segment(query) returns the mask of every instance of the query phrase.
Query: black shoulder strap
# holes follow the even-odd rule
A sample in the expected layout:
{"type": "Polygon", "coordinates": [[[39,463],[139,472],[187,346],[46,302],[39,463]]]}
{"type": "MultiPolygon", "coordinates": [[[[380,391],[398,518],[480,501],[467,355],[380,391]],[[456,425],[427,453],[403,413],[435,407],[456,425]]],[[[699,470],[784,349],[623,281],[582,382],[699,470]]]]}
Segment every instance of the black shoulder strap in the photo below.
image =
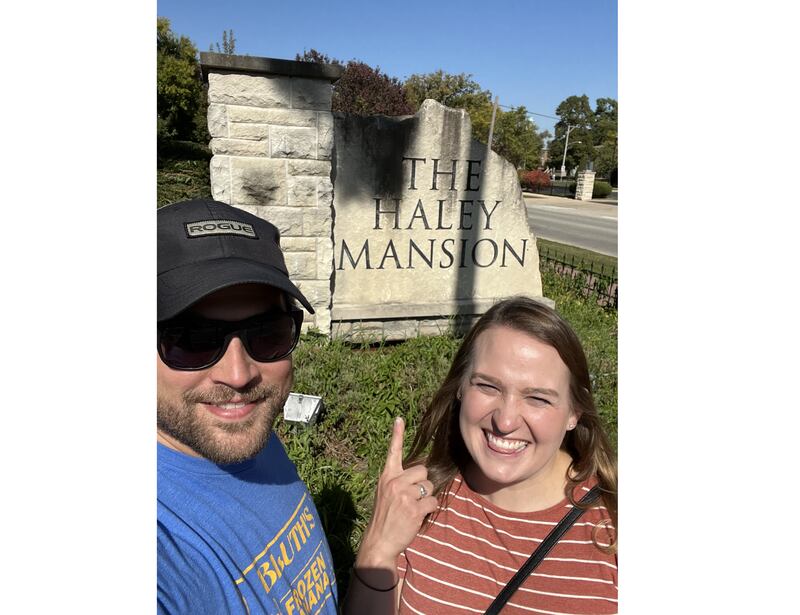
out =
{"type": "MultiPolygon", "coordinates": [[[[583,513],[585,509],[574,506],[554,528],[501,591],[483,615],[497,615],[511,596],[567,531],[583,513]]],[[[595,486],[580,500],[580,504],[589,504],[595,501],[600,495],[599,487],[595,486]]]]}

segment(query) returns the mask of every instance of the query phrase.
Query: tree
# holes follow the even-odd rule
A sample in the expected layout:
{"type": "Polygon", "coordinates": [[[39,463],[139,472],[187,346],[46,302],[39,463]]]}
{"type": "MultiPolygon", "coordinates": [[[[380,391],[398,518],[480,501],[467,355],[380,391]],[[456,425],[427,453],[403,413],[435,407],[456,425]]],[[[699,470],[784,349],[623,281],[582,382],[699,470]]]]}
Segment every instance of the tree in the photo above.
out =
{"type": "Polygon", "coordinates": [[[297,54],[296,55],[295,61],[322,63],[327,64],[331,64],[342,67],[344,66],[339,60],[331,58],[328,56],[312,48],[311,50],[304,50],[303,55],[297,54]]]}
{"type": "Polygon", "coordinates": [[[581,169],[587,168],[590,162],[599,176],[608,178],[617,165],[617,136],[618,104],[616,100],[611,98],[596,98],[596,108],[592,110],[587,95],[569,97],[559,104],[556,113],[561,119],[555,126],[556,137],[550,142],[549,153],[551,165],[559,167],[563,158],[566,131],[568,125],[573,127],[570,131],[568,148],[565,165],[568,170],[576,168],[581,169]]]}
{"type": "Polygon", "coordinates": [[[527,110],[523,105],[507,111],[498,111],[495,122],[492,149],[507,159],[518,169],[531,169],[539,166],[543,144],[542,136],[538,131],[535,123],[529,118],[527,110]]]}
{"type": "Polygon", "coordinates": [[[487,90],[482,90],[479,84],[472,79],[472,75],[463,73],[455,75],[439,70],[433,73],[412,75],[405,81],[404,85],[409,103],[417,110],[425,99],[432,99],[452,108],[462,108],[468,111],[491,106],[491,93],[487,90]]]}
{"type": "Polygon", "coordinates": [[[304,51],[303,55],[296,54],[296,60],[332,64],[345,67],[340,79],[333,84],[332,111],[362,116],[379,115],[395,116],[412,114],[414,111],[407,101],[403,85],[397,78],[389,76],[381,72],[379,67],[373,68],[358,60],[351,60],[344,66],[339,60],[333,59],[314,49],[304,51]]]}
{"type": "Polygon", "coordinates": [[[425,99],[431,99],[452,108],[464,109],[469,113],[472,125],[473,137],[485,143],[487,141],[492,111],[492,96],[490,91],[482,89],[478,83],[473,80],[471,74],[450,74],[440,70],[432,73],[411,75],[405,82],[406,95],[415,113],[425,99]]]}
{"type": "Polygon", "coordinates": [[[223,53],[227,55],[231,55],[235,54],[235,37],[232,29],[227,31],[223,30],[222,41],[222,49],[218,42],[209,46],[209,51],[214,52],[216,46],[216,53],[223,53]]]}
{"type": "Polygon", "coordinates": [[[197,50],[191,40],[183,36],[178,37],[171,31],[169,19],[157,17],[157,99],[158,137],[186,140],[192,139],[196,133],[198,112],[201,111],[202,85],[199,64],[197,58],[197,50]]]}
{"type": "MultiPolygon", "coordinates": [[[[492,94],[473,80],[471,74],[451,74],[439,70],[432,73],[411,75],[404,84],[409,101],[416,111],[425,99],[433,99],[449,107],[465,109],[470,115],[473,137],[483,143],[487,143],[493,108],[492,94]]],[[[517,107],[507,111],[498,109],[495,119],[495,126],[493,136],[493,150],[506,158],[518,168],[530,168],[538,166],[543,142],[542,136],[538,134],[536,124],[530,120],[524,107],[517,107]]]]}
{"type": "Polygon", "coordinates": [[[611,174],[617,167],[618,102],[614,99],[608,98],[598,98],[596,102],[592,130],[594,151],[594,168],[599,176],[610,178],[611,174]]]}
{"type": "Polygon", "coordinates": [[[573,95],[561,102],[555,111],[560,119],[555,125],[555,138],[550,142],[549,151],[549,157],[553,166],[560,167],[563,157],[568,126],[571,127],[569,133],[569,139],[565,165],[568,171],[575,168],[586,168],[590,160],[593,160],[594,152],[591,130],[593,125],[594,114],[586,95],[578,96],[573,95]]]}

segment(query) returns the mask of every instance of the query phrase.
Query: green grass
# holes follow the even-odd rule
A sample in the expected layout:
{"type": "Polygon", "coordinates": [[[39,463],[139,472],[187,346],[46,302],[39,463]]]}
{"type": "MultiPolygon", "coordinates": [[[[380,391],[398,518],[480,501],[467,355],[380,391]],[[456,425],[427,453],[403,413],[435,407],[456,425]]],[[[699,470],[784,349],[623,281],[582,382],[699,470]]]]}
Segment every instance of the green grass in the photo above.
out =
{"type": "Polygon", "coordinates": [[[547,249],[552,253],[563,255],[568,259],[573,257],[577,260],[583,260],[586,262],[593,262],[598,270],[602,264],[607,270],[610,266],[616,268],[618,259],[615,257],[606,255],[581,248],[551,241],[540,238],[537,238],[537,245],[540,251],[547,249]]]}

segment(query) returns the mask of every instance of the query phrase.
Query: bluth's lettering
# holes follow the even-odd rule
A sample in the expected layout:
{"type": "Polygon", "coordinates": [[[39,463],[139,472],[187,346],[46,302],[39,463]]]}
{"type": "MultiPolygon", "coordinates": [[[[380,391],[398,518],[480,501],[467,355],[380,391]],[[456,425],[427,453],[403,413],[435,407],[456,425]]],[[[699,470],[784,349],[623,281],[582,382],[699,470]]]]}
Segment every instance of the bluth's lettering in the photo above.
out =
{"type": "Polygon", "coordinates": [[[309,615],[314,611],[314,607],[325,601],[329,596],[325,595],[331,583],[324,557],[320,554],[310,565],[291,589],[290,594],[283,604],[285,612],[289,615],[309,615]]]}
{"type": "Polygon", "coordinates": [[[272,546],[265,558],[257,567],[257,574],[266,592],[269,593],[273,586],[283,575],[284,571],[294,560],[296,555],[306,544],[311,535],[311,531],[315,526],[312,515],[308,507],[305,507],[302,514],[289,530],[281,541],[272,546]]]}

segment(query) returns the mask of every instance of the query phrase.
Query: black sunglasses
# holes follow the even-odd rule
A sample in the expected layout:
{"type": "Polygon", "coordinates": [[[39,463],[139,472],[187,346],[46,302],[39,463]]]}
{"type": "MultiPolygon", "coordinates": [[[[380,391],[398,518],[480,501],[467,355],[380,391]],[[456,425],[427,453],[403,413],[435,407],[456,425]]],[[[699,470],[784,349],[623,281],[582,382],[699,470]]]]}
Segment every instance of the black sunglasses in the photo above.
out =
{"type": "Polygon", "coordinates": [[[270,311],[239,321],[224,321],[207,319],[194,315],[183,315],[158,323],[158,352],[161,359],[168,367],[176,370],[191,371],[209,368],[221,359],[233,337],[239,337],[251,358],[258,362],[274,362],[287,357],[297,345],[303,320],[303,312],[299,309],[292,309],[288,312],[270,311]]]}

